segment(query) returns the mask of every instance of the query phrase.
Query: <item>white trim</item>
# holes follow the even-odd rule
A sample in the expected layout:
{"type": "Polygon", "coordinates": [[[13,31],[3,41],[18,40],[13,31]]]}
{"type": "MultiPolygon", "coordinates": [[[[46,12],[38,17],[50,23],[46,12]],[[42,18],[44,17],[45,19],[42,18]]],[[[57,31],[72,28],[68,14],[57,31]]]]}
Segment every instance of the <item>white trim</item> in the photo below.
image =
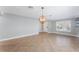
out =
{"type": "Polygon", "coordinates": [[[79,37],[79,36],[70,34],[61,33],[57,32],[47,32],[50,33],[61,34],[70,36],[79,37]]]}
{"type": "Polygon", "coordinates": [[[17,36],[5,39],[1,39],[0,41],[10,40],[20,38],[29,36],[36,35],[39,33],[37,32],[35,33],[34,33],[26,35],[17,36]]]}
{"type": "Polygon", "coordinates": [[[79,37],[79,35],[76,35],[76,37],[79,37]]]}

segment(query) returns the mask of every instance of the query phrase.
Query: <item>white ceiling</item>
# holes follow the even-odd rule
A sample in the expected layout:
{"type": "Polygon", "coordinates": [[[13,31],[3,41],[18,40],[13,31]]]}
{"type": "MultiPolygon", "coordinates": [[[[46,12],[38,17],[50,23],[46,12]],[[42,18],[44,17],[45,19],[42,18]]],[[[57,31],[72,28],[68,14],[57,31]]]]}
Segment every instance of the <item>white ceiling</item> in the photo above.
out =
{"type": "MultiPolygon", "coordinates": [[[[45,17],[46,15],[47,20],[56,20],[61,19],[70,18],[79,17],[79,7],[77,6],[45,6],[44,9],[45,7],[44,12],[45,17]]],[[[0,8],[3,8],[1,10],[5,12],[3,13],[9,13],[23,16],[34,18],[38,19],[39,17],[40,15],[41,17],[41,6],[33,6],[33,8],[28,8],[28,6],[5,6],[0,8]]]]}

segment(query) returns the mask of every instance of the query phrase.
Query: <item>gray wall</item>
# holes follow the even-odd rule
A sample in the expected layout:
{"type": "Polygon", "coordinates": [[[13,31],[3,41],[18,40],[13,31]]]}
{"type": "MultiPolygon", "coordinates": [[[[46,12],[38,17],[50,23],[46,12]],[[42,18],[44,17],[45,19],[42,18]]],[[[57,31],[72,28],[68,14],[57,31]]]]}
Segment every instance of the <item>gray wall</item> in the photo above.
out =
{"type": "MultiPolygon", "coordinates": [[[[48,31],[49,33],[59,33],[59,34],[66,34],[66,35],[77,35],[79,31],[79,28],[75,28],[75,19],[68,19],[68,20],[71,20],[71,32],[61,32],[60,31],[58,32],[56,31],[56,21],[64,21],[64,20],[48,21],[48,31]]],[[[66,19],[67,20],[67,19],[66,19]]]]}
{"type": "Polygon", "coordinates": [[[75,30],[74,31],[79,38],[79,18],[76,18],[74,24],[75,22],[75,30]]]}
{"type": "Polygon", "coordinates": [[[11,15],[10,13],[10,15],[8,14],[6,15],[0,16],[0,40],[9,38],[23,35],[27,35],[25,36],[32,34],[40,32],[39,31],[39,21],[37,20],[24,17],[15,15],[11,15]]]}

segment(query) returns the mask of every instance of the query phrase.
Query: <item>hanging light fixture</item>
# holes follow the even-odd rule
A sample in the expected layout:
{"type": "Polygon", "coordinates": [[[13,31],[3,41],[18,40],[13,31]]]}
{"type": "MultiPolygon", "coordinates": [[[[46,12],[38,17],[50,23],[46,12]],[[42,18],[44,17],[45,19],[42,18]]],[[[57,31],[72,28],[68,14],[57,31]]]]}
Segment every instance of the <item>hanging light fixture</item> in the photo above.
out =
{"type": "Polygon", "coordinates": [[[46,17],[43,15],[43,11],[44,7],[41,7],[42,11],[42,16],[40,16],[40,19],[39,19],[41,23],[44,23],[46,21],[46,17]]]}
{"type": "Polygon", "coordinates": [[[44,24],[46,20],[46,18],[43,14],[43,11],[44,7],[41,7],[42,11],[42,16],[40,16],[39,20],[41,24],[41,27],[43,33],[44,31],[44,24]]]}

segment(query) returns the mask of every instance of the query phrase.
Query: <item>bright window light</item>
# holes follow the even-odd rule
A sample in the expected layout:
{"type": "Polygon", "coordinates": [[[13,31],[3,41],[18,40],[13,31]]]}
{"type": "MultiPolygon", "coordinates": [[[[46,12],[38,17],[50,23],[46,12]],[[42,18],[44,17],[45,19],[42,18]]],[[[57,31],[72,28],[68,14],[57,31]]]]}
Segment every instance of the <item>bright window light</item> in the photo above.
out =
{"type": "Polygon", "coordinates": [[[56,31],[60,31],[67,32],[71,32],[71,21],[69,20],[65,20],[67,21],[57,21],[56,24],[56,31]]]}

